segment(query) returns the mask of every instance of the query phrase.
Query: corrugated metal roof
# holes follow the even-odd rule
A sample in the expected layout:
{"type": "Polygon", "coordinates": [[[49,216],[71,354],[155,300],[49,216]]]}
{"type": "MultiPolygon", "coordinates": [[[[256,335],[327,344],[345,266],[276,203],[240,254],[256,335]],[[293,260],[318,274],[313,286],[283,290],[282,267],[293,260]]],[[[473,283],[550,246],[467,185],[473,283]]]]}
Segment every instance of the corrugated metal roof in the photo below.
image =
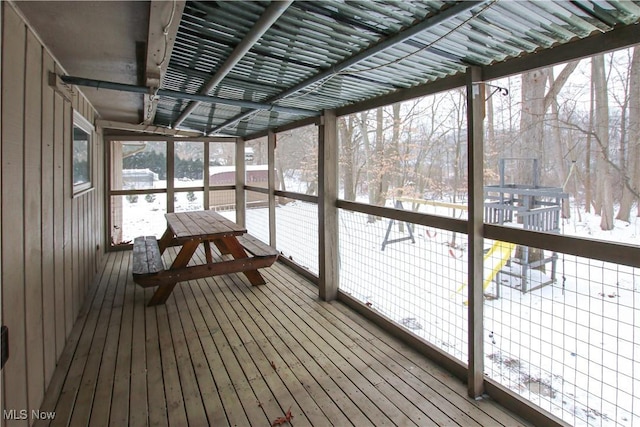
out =
{"type": "MultiPolygon", "coordinates": [[[[339,107],[420,85],[463,72],[471,65],[489,65],[589,36],[595,32],[606,32],[618,26],[638,23],[640,16],[640,1],[516,1],[502,0],[471,3],[451,1],[325,1],[295,1],[265,33],[233,69],[209,94],[223,98],[248,100],[319,111],[339,107]],[[336,72],[343,62],[406,30],[458,8],[460,12],[394,45],[336,72]],[[328,73],[326,77],[283,98],[282,94],[322,73],[328,73]]],[[[163,88],[194,93],[199,92],[253,27],[268,6],[268,2],[225,1],[211,2],[191,1],[186,4],[167,71],[163,81],[163,88]]],[[[304,118],[300,115],[243,109],[219,104],[202,104],[182,122],[181,127],[206,132],[218,129],[221,133],[243,136],[304,118]],[[243,116],[241,122],[231,122],[243,116]]],[[[156,115],[156,124],[171,126],[189,103],[180,100],[160,99],[156,115]]]]}

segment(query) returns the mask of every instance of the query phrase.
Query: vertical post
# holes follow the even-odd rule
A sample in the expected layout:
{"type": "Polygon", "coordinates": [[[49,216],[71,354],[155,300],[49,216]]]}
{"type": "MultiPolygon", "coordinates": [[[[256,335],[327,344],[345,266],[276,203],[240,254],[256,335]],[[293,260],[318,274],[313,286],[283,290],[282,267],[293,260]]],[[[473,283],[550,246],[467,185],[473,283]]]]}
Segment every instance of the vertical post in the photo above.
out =
{"type": "Polygon", "coordinates": [[[166,172],[167,180],[167,213],[174,212],[175,208],[174,194],[175,176],[175,143],[172,138],[167,141],[167,168],[166,172]]]}
{"type": "Polygon", "coordinates": [[[109,140],[105,145],[108,153],[106,158],[110,159],[109,165],[106,169],[107,173],[106,185],[109,190],[106,201],[111,208],[108,214],[107,223],[108,230],[107,243],[112,241],[116,244],[122,242],[123,210],[123,200],[124,196],[116,196],[111,200],[110,190],[119,190],[123,188],[123,182],[122,171],[123,167],[122,152],[122,142],[109,140]]]}
{"type": "Polygon", "coordinates": [[[469,345],[468,393],[470,397],[475,398],[481,396],[484,391],[484,361],[483,300],[483,204],[483,126],[485,97],[481,69],[477,67],[470,67],[467,73],[467,135],[469,205],[468,226],[468,246],[469,250],[468,267],[468,294],[469,306],[468,323],[469,345]]]}
{"type": "MultiPolygon", "coordinates": [[[[4,18],[4,9],[5,5],[3,2],[0,6],[0,42],[0,66],[0,70],[2,70],[3,62],[3,51],[2,46],[4,42],[3,24],[4,18]]],[[[2,253],[2,222],[3,224],[1,213],[0,215],[0,279],[1,281],[3,276],[2,253]]],[[[0,326],[2,326],[4,316],[2,315],[3,299],[3,290],[4,286],[0,283],[0,326]]],[[[4,382],[4,371],[0,368],[0,393],[5,393],[4,382]]],[[[3,115],[2,102],[2,98],[0,95],[0,139],[2,136],[2,121],[3,115]]],[[[3,185],[2,171],[0,171],[0,204],[2,203],[4,186],[3,185]]],[[[5,407],[5,398],[3,394],[0,398],[2,409],[5,407]]],[[[2,144],[0,144],[0,165],[4,165],[2,158],[2,144]]],[[[2,75],[0,72],[0,94],[3,94],[2,81],[2,75]]],[[[48,159],[48,161],[53,162],[53,159],[48,159]]],[[[109,242],[108,238],[105,242],[109,242]]]]}
{"type": "Polygon", "coordinates": [[[246,207],[245,198],[246,200],[245,191],[245,140],[239,137],[236,141],[236,151],[235,155],[236,171],[236,223],[246,228],[246,213],[245,209],[246,207]]]}
{"type": "Polygon", "coordinates": [[[318,213],[319,223],[319,295],[322,300],[329,301],[336,299],[338,290],[338,281],[339,277],[338,264],[338,210],[336,206],[338,181],[338,150],[336,116],[334,110],[325,110],[321,118],[321,123],[319,127],[318,167],[319,181],[318,213]]]}
{"type": "Polygon", "coordinates": [[[204,190],[203,199],[203,210],[210,210],[210,146],[211,142],[204,142],[203,179],[203,192],[204,190]]]}
{"type": "Polygon", "coordinates": [[[268,187],[269,191],[268,195],[269,225],[269,244],[274,248],[276,248],[276,229],[275,206],[275,160],[276,134],[272,130],[268,130],[268,187]]]}

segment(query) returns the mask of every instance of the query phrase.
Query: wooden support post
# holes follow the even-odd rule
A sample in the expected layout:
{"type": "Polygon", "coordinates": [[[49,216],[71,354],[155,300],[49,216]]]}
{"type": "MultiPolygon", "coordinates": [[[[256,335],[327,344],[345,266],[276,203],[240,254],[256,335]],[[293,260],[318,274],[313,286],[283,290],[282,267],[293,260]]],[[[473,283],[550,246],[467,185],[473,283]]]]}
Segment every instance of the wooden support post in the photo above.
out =
{"type": "Polygon", "coordinates": [[[245,188],[245,143],[244,139],[238,138],[236,141],[236,180],[236,223],[246,228],[246,206],[245,199],[246,201],[245,188]]]}
{"type": "Polygon", "coordinates": [[[204,189],[203,198],[203,210],[210,210],[210,148],[211,142],[204,142],[204,152],[203,185],[204,189]]]}
{"type": "Polygon", "coordinates": [[[276,237],[275,198],[275,159],[276,135],[272,130],[268,130],[268,187],[269,191],[268,196],[269,222],[269,243],[271,247],[276,248],[276,237]]]}
{"type": "MultiPolygon", "coordinates": [[[[122,149],[122,143],[118,141],[108,141],[105,145],[108,150],[107,158],[111,159],[107,171],[107,185],[110,190],[119,189],[123,188],[122,166],[123,162],[122,149]]],[[[123,241],[123,202],[124,196],[117,196],[110,200],[110,212],[108,213],[107,242],[111,242],[115,245],[123,241]]]]}
{"type": "Polygon", "coordinates": [[[175,179],[175,143],[173,139],[168,139],[166,148],[167,152],[167,168],[166,172],[167,180],[167,213],[171,213],[175,211],[175,201],[174,199],[175,195],[174,191],[175,179]]]}
{"type": "Polygon", "coordinates": [[[485,96],[480,67],[470,67],[467,73],[467,135],[469,205],[468,226],[468,297],[469,304],[468,323],[469,345],[468,352],[469,356],[468,367],[468,393],[470,397],[476,398],[484,394],[484,353],[483,342],[484,338],[483,321],[484,300],[483,295],[483,213],[484,209],[483,186],[483,125],[485,96]]]}
{"type": "Polygon", "coordinates": [[[334,110],[324,110],[319,129],[319,151],[318,155],[319,161],[318,167],[319,181],[318,215],[319,221],[319,295],[322,300],[329,301],[336,299],[339,285],[338,244],[338,210],[336,204],[337,200],[338,176],[338,151],[336,115],[334,110]]]}

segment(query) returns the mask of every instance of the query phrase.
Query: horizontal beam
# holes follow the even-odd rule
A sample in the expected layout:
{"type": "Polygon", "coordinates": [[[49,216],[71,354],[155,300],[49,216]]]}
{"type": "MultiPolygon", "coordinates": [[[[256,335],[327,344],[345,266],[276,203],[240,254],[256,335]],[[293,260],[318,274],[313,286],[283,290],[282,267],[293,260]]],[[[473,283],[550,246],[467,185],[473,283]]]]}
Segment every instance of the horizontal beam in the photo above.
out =
{"type": "Polygon", "coordinates": [[[305,126],[314,125],[319,125],[320,121],[320,117],[309,117],[289,123],[280,126],[267,129],[243,136],[244,141],[250,141],[259,138],[264,137],[268,135],[269,129],[275,133],[284,132],[291,130],[300,128],[305,126]]]}
{"type": "MultiPolygon", "coordinates": [[[[247,108],[255,110],[264,110],[275,111],[280,113],[304,116],[319,116],[320,112],[312,110],[281,106],[273,104],[223,98],[164,89],[160,89],[154,93],[158,96],[180,99],[188,99],[213,104],[218,103],[243,108],[247,108]]],[[[59,76],[64,83],[80,86],[142,94],[145,95],[150,93],[150,88],[143,86],[139,86],[114,82],[102,81],[72,76],[59,76]]]]}
{"type": "Polygon", "coordinates": [[[190,137],[197,137],[202,136],[202,132],[197,132],[180,130],[167,128],[167,127],[143,124],[135,124],[122,122],[103,120],[96,120],[96,126],[105,129],[111,129],[136,132],[143,133],[147,133],[159,135],[179,136],[190,137]]]}
{"type": "Polygon", "coordinates": [[[467,221],[445,217],[432,215],[392,208],[371,205],[341,200],[337,200],[337,207],[348,210],[396,220],[406,222],[457,232],[467,234],[467,221]]]}
{"type": "Polygon", "coordinates": [[[117,190],[109,190],[109,196],[118,196],[137,195],[160,194],[167,193],[167,188],[154,188],[150,189],[139,189],[117,190]]]}
{"type": "MultiPolygon", "coordinates": [[[[286,191],[275,190],[274,193],[275,196],[293,199],[310,203],[314,204],[318,204],[318,196],[292,192],[286,191]]],[[[245,190],[265,194],[269,194],[269,188],[251,186],[245,185],[244,188],[245,190]]]]}
{"type": "Polygon", "coordinates": [[[449,208],[454,209],[458,209],[468,211],[468,205],[432,200],[419,199],[406,197],[398,197],[396,200],[398,201],[411,203],[422,204],[431,206],[449,208]]]}
{"type": "Polygon", "coordinates": [[[269,192],[268,188],[261,187],[249,186],[245,185],[243,188],[247,191],[251,191],[264,194],[268,194],[269,192]]]}
{"type": "Polygon", "coordinates": [[[338,117],[370,110],[380,107],[423,97],[464,87],[466,83],[466,73],[462,73],[436,80],[432,82],[417,86],[400,90],[392,93],[356,103],[335,109],[338,117]]]}
{"type": "Polygon", "coordinates": [[[167,135],[163,135],[151,134],[142,136],[128,134],[124,135],[110,134],[108,133],[104,135],[105,141],[123,141],[121,142],[130,141],[161,141],[165,142],[174,141],[187,141],[200,142],[233,143],[237,141],[237,137],[209,137],[203,136],[191,137],[187,137],[167,135]]]}
{"type": "Polygon", "coordinates": [[[288,198],[296,200],[303,201],[309,203],[318,204],[318,196],[298,193],[287,191],[274,190],[275,196],[288,198]]]}
{"type": "MultiPolygon", "coordinates": [[[[162,194],[168,192],[167,188],[153,188],[151,189],[138,189],[116,190],[110,190],[108,194],[111,196],[144,195],[151,194],[162,194]]],[[[174,187],[173,192],[176,193],[182,193],[192,191],[204,191],[204,186],[199,186],[197,187],[174,187]]],[[[210,189],[211,192],[220,191],[235,190],[235,185],[215,186],[211,184],[210,189]]]]}
{"type": "Polygon", "coordinates": [[[581,257],[640,268],[640,247],[621,243],[615,243],[570,236],[526,230],[489,224],[484,224],[484,237],[490,239],[510,242],[525,246],[543,249],[581,257]]]}
{"type": "Polygon", "coordinates": [[[489,396],[501,405],[536,425],[542,425],[550,427],[559,427],[569,425],[553,414],[528,401],[520,395],[510,390],[491,378],[485,377],[484,382],[485,390],[489,396]]]}

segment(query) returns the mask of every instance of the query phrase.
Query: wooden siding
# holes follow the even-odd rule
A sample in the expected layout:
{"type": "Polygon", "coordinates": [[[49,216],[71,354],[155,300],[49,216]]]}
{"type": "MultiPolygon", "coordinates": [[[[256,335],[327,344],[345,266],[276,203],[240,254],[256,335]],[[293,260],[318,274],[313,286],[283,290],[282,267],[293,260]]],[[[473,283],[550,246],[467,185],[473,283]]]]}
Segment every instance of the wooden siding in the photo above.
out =
{"type": "MultiPolygon", "coordinates": [[[[137,287],[132,280],[132,255],[129,250],[109,253],[98,284],[89,296],[71,336],[41,409],[56,412],[55,420],[35,424],[56,426],[113,425],[267,426],[290,410],[294,417],[290,425],[345,426],[417,425],[478,426],[515,426],[527,424],[489,399],[476,401],[468,397],[463,383],[412,349],[338,302],[329,303],[319,300],[316,287],[279,262],[263,271],[267,285],[251,286],[243,275],[233,274],[180,283],[164,306],[145,307],[154,290],[137,287]]],[[[171,247],[164,256],[167,263],[176,256],[177,250],[171,247]]],[[[202,263],[205,254],[200,250],[197,255],[202,263]]]]}
{"type": "MultiPolygon", "coordinates": [[[[1,128],[2,146],[0,152],[1,171],[0,261],[2,324],[8,326],[10,358],[2,371],[2,410],[30,410],[39,408],[56,366],[97,270],[101,265],[103,242],[103,147],[101,134],[93,133],[93,190],[73,198],[71,149],[74,109],[92,123],[94,119],[94,110],[82,94],[76,91],[72,99],[66,99],[49,86],[48,73],[62,70],[11,3],[1,2],[2,20],[1,128]]],[[[1,426],[28,425],[32,420],[8,420],[2,417],[1,426]]]]}

